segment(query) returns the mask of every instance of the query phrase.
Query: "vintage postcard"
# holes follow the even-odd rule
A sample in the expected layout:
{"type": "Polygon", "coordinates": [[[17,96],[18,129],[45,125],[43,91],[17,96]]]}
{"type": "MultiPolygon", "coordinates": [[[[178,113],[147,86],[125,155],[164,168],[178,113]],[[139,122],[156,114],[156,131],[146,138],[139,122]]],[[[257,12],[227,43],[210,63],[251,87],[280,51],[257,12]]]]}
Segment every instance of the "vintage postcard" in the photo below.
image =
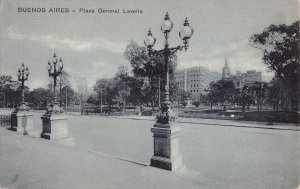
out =
{"type": "Polygon", "coordinates": [[[128,188],[132,189],[149,188],[195,188],[212,189],[216,188],[237,189],[297,189],[300,183],[300,85],[299,0],[105,0],[0,0],[0,188],[49,188],[54,189],[77,188],[128,188]]]}

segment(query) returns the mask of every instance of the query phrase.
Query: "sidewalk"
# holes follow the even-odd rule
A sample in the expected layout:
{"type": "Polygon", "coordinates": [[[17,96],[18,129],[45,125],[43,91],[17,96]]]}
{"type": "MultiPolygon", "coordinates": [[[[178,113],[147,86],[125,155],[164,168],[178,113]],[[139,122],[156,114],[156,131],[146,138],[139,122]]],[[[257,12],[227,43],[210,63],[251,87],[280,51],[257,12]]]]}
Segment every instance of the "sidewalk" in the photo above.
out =
{"type": "MultiPolygon", "coordinates": [[[[85,151],[61,145],[48,140],[37,138],[33,138],[26,136],[7,130],[3,127],[0,127],[0,188],[47,188],[51,189],[70,188],[111,188],[134,189],[147,188],[151,189],[156,188],[199,188],[201,181],[197,178],[199,173],[190,173],[183,169],[177,173],[166,171],[148,166],[139,165],[117,159],[98,153],[85,151]]],[[[211,187],[208,185],[202,188],[214,188],[219,186],[213,183],[211,187]]]]}

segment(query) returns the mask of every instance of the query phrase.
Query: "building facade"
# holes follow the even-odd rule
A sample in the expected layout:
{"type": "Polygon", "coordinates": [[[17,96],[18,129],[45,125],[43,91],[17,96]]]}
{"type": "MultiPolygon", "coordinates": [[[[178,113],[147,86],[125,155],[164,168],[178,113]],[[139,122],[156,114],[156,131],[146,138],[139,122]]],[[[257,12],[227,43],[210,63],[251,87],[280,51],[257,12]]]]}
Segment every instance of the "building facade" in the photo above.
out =
{"type": "Polygon", "coordinates": [[[236,75],[231,74],[230,72],[230,68],[228,64],[227,60],[225,60],[225,65],[222,70],[222,79],[228,79],[232,80],[235,85],[237,88],[241,88],[246,84],[254,83],[257,82],[261,82],[262,78],[261,72],[257,72],[256,70],[250,70],[245,72],[247,73],[242,73],[239,71],[236,72],[236,75]]]}
{"type": "Polygon", "coordinates": [[[199,66],[200,67],[195,67],[176,71],[174,75],[179,88],[184,90],[185,91],[191,92],[193,98],[197,98],[201,94],[205,93],[205,88],[213,81],[215,81],[220,80],[222,75],[220,73],[211,71],[203,67],[199,66]]]}

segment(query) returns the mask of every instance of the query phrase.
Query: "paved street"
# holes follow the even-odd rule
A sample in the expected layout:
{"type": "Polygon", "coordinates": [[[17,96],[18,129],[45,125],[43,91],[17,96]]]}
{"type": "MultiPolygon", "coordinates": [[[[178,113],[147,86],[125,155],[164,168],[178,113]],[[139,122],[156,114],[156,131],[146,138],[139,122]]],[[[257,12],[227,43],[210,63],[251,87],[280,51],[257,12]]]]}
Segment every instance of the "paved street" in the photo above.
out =
{"type": "MultiPolygon", "coordinates": [[[[189,183],[190,188],[197,186],[203,188],[294,188],[299,184],[300,166],[300,132],[293,130],[285,130],[252,128],[257,126],[262,127],[265,126],[252,123],[245,123],[250,127],[234,127],[238,122],[225,121],[226,123],[234,126],[220,126],[220,121],[214,120],[210,120],[210,125],[201,123],[197,124],[187,123],[185,119],[185,123],[180,123],[182,127],[180,149],[187,170],[177,173],[170,173],[169,177],[184,177],[183,181],[189,183]]],[[[142,165],[149,165],[150,158],[153,154],[153,139],[150,130],[154,122],[150,120],[122,119],[118,118],[89,116],[81,116],[69,115],[69,128],[71,135],[75,136],[76,144],[76,148],[81,149],[78,151],[89,151],[93,154],[108,158],[109,163],[113,164],[126,159],[129,167],[140,167],[136,169],[149,169],[142,165]],[[143,164],[138,165],[134,163],[143,164]]],[[[2,144],[2,149],[1,157],[4,157],[1,162],[2,167],[6,162],[8,154],[2,154],[6,152],[12,153],[10,149],[4,148],[2,144]]],[[[35,113],[35,128],[41,131],[41,126],[40,113],[35,113]]],[[[10,140],[7,133],[2,128],[1,133],[1,145],[4,140],[10,140]]],[[[34,143],[39,148],[39,143],[41,139],[26,139],[25,143],[34,143]]],[[[67,155],[70,159],[70,165],[65,167],[72,166],[72,161],[77,166],[73,159],[69,154],[70,148],[65,146],[67,155]]],[[[21,165],[20,171],[26,172],[26,170],[32,168],[30,165],[21,165]]],[[[21,156],[26,155],[28,159],[37,159],[29,154],[22,153],[21,156]]],[[[162,174],[165,175],[165,171],[158,170],[151,168],[156,171],[158,175],[162,174]]],[[[20,145],[13,141],[11,143],[4,142],[9,146],[20,145]]],[[[84,161],[85,166],[91,166],[89,161],[84,161]]],[[[88,181],[82,174],[81,178],[83,182],[88,181]]],[[[74,155],[79,163],[81,156],[74,155]]],[[[20,140],[27,137],[17,135],[20,140]]],[[[36,152],[31,155],[43,155],[36,152]]],[[[47,162],[49,158],[43,156],[47,162]]],[[[115,183],[111,188],[116,188],[115,183]]],[[[159,181],[157,177],[152,179],[159,181]]],[[[56,163],[52,160],[55,168],[56,163]]],[[[14,167],[15,171],[20,168],[14,167]]],[[[14,152],[17,157],[18,152],[14,152]]],[[[0,173],[3,177],[3,172],[0,173]]],[[[133,174],[133,177],[138,176],[133,174]]]]}

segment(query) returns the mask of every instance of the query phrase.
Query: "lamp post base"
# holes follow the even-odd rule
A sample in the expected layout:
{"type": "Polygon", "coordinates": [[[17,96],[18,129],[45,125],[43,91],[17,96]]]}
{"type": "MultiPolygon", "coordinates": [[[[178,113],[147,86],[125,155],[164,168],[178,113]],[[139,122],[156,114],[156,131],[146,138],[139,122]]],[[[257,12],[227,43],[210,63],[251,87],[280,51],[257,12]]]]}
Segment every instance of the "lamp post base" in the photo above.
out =
{"type": "Polygon", "coordinates": [[[50,114],[46,113],[41,117],[43,124],[43,130],[41,134],[41,138],[44,138],[50,140],[57,140],[65,138],[69,136],[68,131],[68,127],[67,116],[64,114],[59,114],[61,113],[55,114],[50,114]]]}
{"type": "Polygon", "coordinates": [[[19,111],[15,110],[17,111],[12,112],[11,117],[11,126],[10,130],[18,132],[23,133],[26,135],[28,135],[28,131],[30,131],[34,129],[33,120],[33,114],[27,111],[19,111]]]}
{"type": "Polygon", "coordinates": [[[171,171],[175,171],[183,167],[182,158],[179,151],[179,132],[180,134],[181,127],[176,124],[166,124],[156,123],[152,129],[151,127],[151,132],[153,133],[154,143],[154,154],[151,159],[151,166],[171,171]]]}
{"type": "Polygon", "coordinates": [[[180,155],[176,157],[171,159],[172,158],[166,158],[154,156],[153,155],[151,159],[151,163],[150,165],[154,167],[159,168],[170,171],[174,171],[178,170],[183,167],[182,158],[180,155]]]}
{"type": "Polygon", "coordinates": [[[41,138],[42,138],[54,141],[61,144],[69,146],[75,146],[75,141],[74,137],[70,136],[69,137],[68,126],[68,122],[66,114],[60,113],[45,113],[41,118],[43,122],[43,130],[41,134],[41,138]]]}

